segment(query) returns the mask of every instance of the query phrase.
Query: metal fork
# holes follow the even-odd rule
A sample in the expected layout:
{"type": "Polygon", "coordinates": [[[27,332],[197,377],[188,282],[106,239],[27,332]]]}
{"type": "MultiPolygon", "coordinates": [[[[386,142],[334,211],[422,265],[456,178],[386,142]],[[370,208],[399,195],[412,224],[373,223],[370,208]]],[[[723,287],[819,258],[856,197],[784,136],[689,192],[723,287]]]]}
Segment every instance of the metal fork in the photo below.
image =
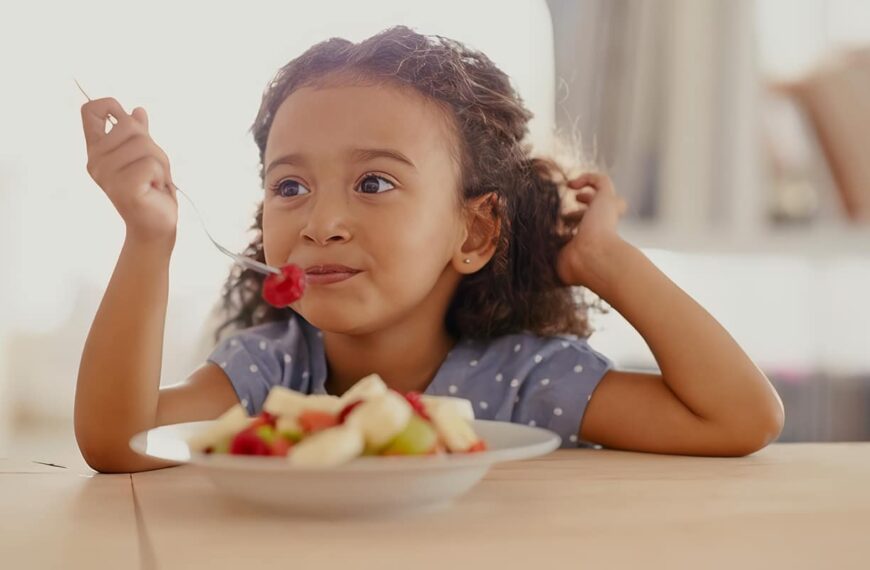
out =
{"type": "MultiPolygon", "coordinates": [[[[212,236],[208,230],[202,217],[198,209],[190,197],[173,183],[172,184],[175,190],[183,196],[193,208],[205,233],[217,249],[234,260],[234,262],[244,267],[267,275],[272,274],[281,275],[282,273],[280,269],[263,263],[242,255],[236,254],[219,244],[212,236]]],[[[92,100],[83,89],[77,80],[73,79],[81,93],[90,101],[92,100]]],[[[117,125],[117,119],[110,114],[106,117],[113,125],[117,125]]]]}

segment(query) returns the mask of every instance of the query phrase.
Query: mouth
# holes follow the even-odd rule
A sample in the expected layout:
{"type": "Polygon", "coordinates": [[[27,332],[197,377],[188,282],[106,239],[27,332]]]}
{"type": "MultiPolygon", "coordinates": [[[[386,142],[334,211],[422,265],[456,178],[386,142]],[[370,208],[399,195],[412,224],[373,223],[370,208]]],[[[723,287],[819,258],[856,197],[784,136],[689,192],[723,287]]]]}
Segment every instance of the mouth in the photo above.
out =
{"type": "Polygon", "coordinates": [[[361,270],[341,265],[329,264],[331,265],[316,265],[310,266],[305,269],[306,279],[309,284],[316,285],[325,285],[344,281],[351,278],[361,272],[361,270]]]}

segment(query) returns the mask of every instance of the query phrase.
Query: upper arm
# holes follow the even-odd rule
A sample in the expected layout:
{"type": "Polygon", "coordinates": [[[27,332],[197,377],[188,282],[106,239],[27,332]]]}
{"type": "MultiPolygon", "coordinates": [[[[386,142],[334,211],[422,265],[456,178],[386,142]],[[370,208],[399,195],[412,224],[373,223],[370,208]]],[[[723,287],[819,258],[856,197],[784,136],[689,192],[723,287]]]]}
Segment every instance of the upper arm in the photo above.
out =
{"type": "Polygon", "coordinates": [[[720,456],[745,455],[764,446],[752,440],[751,434],[743,434],[738,426],[725,426],[704,419],[690,410],[667,385],[660,374],[642,373],[611,370],[605,374],[589,401],[581,423],[579,435],[581,439],[618,449],[659,453],[720,456]]]}
{"type": "Polygon", "coordinates": [[[207,362],[198,368],[183,382],[159,390],[156,426],[195,421],[215,419],[240,401],[226,373],[218,366],[211,362],[207,362]]]}

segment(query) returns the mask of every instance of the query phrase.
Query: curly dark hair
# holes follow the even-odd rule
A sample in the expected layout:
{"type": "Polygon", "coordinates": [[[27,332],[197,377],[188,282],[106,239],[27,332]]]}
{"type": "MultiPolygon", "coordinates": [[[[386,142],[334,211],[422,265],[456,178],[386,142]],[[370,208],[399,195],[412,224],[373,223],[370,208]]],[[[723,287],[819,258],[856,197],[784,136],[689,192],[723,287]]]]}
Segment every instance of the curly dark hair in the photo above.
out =
{"type": "MultiPolygon", "coordinates": [[[[444,109],[459,142],[460,200],[463,204],[491,192],[496,194],[492,213],[501,222],[494,256],[485,267],[461,280],[444,319],[448,333],[455,338],[486,338],[526,331],[542,335],[570,334],[589,337],[588,309],[599,304],[587,302],[584,290],[574,291],[559,280],[555,264],[559,250],[571,237],[572,225],[560,216],[566,172],[552,159],[534,158],[525,140],[531,116],[508,78],[487,56],[450,39],[435,35],[422,35],[404,26],[396,26],[356,44],[337,37],[318,43],[280,69],[265,89],[258,114],[250,130],[259,149],[261,185],[265,184],[264,159],[267,138],[276,112],[283,101],[296,90],[337,76],[348,77],[350,82],[372,82],[411,87],[444,109]]],[[[290,318],[294,310],[270,306],[260,297],[264,275],[234,266],[224,287],[222,308],[227,318],[215,332],[216,341],[227,326],[242,328],[290,318]]],[[[263,203],[259,203],[251,229],[255,237],[243,253],[259,261],[265,261],[262,236],[263,203]]]]}

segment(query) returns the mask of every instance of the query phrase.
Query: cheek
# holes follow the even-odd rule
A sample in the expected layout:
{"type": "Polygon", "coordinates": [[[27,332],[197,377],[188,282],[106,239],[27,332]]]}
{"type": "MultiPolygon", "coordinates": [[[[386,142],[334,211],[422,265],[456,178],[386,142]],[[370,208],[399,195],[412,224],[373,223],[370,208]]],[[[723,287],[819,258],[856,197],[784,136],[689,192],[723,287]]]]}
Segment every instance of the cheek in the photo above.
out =
{"type": "Polygon", "coordinates": [[[381,222],[377,225],[383,230],[377,232],[377,245],[373,244],[381,254],[383,263],[388,266],[389,275],[399,275],[404,281],[411,277],[415,280],[430,281],[437,278],[443,270],[451,255],[453,242],[453,224],[448,214],[439,208],[425,208],[426,215],[406,215],[381,222]]]}
{"type": "Polygon", "coordinates": [[[265,206],[263,214],[263,244],[266,263],[275,266],[280,266],[285,263],[293,244],[291,242],[292,229],[290,224],[278,213],[265,206]]]}

